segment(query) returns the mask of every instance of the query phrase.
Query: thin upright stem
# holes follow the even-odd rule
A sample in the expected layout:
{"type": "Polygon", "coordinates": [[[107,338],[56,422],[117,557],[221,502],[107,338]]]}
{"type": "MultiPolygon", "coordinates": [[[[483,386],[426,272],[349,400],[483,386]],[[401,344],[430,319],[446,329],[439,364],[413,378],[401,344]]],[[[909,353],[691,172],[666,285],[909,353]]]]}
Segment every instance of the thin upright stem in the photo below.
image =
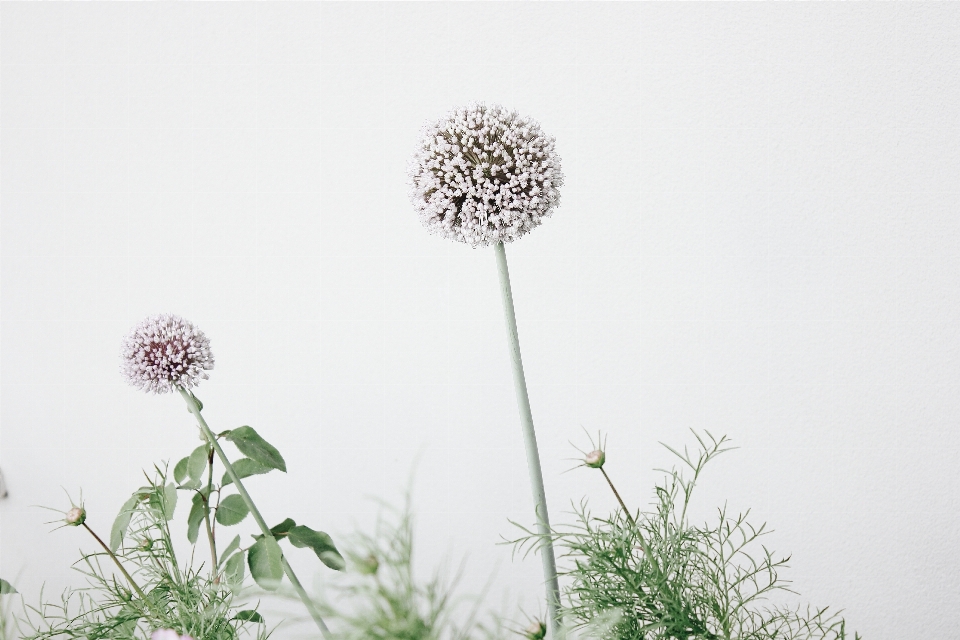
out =
{"type": "Polygon", "coordinates": [[[637,526],[635,519],[634,519],[608,475],[604,469],[600,467],[602,473],[607,482],[621,506],[626,516],[633,526],[636,528],[637,526]]]}
{"type": "Polygon", "coordinates": [[[559,607],[559,586],[539,454],[523,367],[511,286],[503,242],[495,244],[495,251],[507,329],[507,333],[514,376],[515,389],[520,416],[537,522],[537,532],[543,543],[540,550],[545,583],[550,633],[550,638],[559,638],[561,623],[559,607]]]}
{"type": "MultiPolygon", "coordinates": [[[[178,387],[179,392],[186,402],[189,411],[193,414],[206,438],[211,443],[235,486],[239,494],[246,504],[265,537],[275,538],[241,481],[212,431],[201,414],[199,406],[192,393],[183,388],[178,387]]],[[[300,598],[320,630],[324,638],[329,638],[329,631],[320,614],[315,604],[306,592],[284,555],[281,555],[281,563],[285,574],[293,585],[300,598]]]]}
{"type": "Polygon", "coordinates": [[[608,475],[604,469],[600,466],[600,470],[614,494],[622,508],[626,517],[636,531],[642,549],[645,555],[658,576],[662,577],[663,573],[661,568],[644,538],[640,529],[608,475]]]}
{"type": "Polygon", "coordinates": [[[208,457],[208,482],[206,495],[201,497],[204,503],[204,516],[206,532],[208,537],[211,555],[211,574],[215,584],[219,583],[219,575],[215,536],[211,525],[210,512],[210,499],[212,494],[214,450],[211,448],[208,457]]]}
{"type": "Polygon", "coordinates": [[[104,542],[85,522],[81,524],[95,539],[114,562],[131,586],[144,602],[144,605],[149,609],[150,603],[145,594],[133,578],[128,572],[111,549],[104,542]]]}

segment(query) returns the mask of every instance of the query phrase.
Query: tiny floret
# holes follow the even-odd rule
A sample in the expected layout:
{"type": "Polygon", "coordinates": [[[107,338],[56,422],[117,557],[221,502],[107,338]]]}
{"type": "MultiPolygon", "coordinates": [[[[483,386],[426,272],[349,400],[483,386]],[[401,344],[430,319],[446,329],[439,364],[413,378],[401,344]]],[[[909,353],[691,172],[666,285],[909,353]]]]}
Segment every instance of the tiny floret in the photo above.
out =
{"type": "Polygon", "coordinates": [[[455,109],[440,121],[426,126],[409,168],[410,197],[424,225],[430,232],[477,247],[516,240],[539,225],[560,204],[559,188],[563,183],[560,159],[555,150],[555,139],[543,133],[538,122],[497,105],[487,106],[481,103],[455,109]]]}
{"type": "Polygon", "coordinates": [[[72,526],[81,526],[85,521],[86,515],[85,508],[75,506],[66,512],[64,520],[67,525],[72,526]]]}
{"type": "Polygon", "coordinates": [[[197,385],[199,380],[210,378],[206,372],[214,368],[214,359],[208,338],[190,322],[178,316],[170,314],[159,314],[144,319],[123,339],[121,346],[121,373],[131,385],[148,392],[163,393],[173,391],[178,387],[191,388],[197,385]]]}
{"type": "Polygon", "coordinates": [[[604,451],[598,449],[587,454],[584,458],[584,464],[589,467],[594,468],[602,468],[605,462],[605,455],[604,451]]]}

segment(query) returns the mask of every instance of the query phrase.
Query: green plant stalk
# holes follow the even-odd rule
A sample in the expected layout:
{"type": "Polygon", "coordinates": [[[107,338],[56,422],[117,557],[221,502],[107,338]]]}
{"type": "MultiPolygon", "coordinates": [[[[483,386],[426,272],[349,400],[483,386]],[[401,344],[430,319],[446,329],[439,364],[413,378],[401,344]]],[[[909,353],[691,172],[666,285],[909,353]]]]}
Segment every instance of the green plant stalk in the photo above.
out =
{"type": "Polygon", "coordinates": [[[508,267],[503,242],[495,244],[495,251],[513,369],[516,396],[519,410],[537,522],[537,532],[543,543],[540,549],[545,583],[550,633],[550,638],[558,638],[560,634],[559,587],[554,549],[551,535],[540,460],[523,367],[508,267]]]}
{"type": "Polygon", "coordinates": [[[143,601],[146,608],[150,610],[150,602],[145,594],[133,578],[128,572],[113,552],[104,542],[85,522],[81,524],[94,538],[111,558],[129,583],[143,601]]]}
{"type": "Polygon", "coordinates": [[[599,468],[621,506],[627,518],[634,527],[637,528],[637,524],[615,487],[605,470],[601,467],[599,468]]]}
{"type": "Polygon", "coordinates": [[[211,573],[215,585],[219,583],[219,570],[214,532],[211,524],[210,513],[211,513],[209,500],[212,494],[213,478],[213,462],[214,450],[211,448],[208,458],[208,481],[206,497],[203,497],[204,507],[204,516],[206,532],[208,537],[211,554],[211,573]]]}
{"type": "MultiPolygon", "coordinates": [[[[228,458],[220,446],[215,436],[202,416],[196,400],[191,392],[179,386],[178,390],[185,401],[189,411],[193,414],[206,438],[211,443],[230,477],[264,535],[275,539],[268,526],[246,490],[228,458]]],[[[329,631],[314,603],[306,592],[284,555],[281,555],[281,563],[285,574],[291,582],[308,611],[320,630],[324,638],[329,638],[329,631]]]]}
{"type": "Polygon", "coordinates": [[[636,531],[639,542],[644,553],[651,565],[654,569],[658,577],[664,578],[663,571],[645,540],[639,527],[605,470],[601,465],[600,470],[622,508],[626,517],[636,531]]]}

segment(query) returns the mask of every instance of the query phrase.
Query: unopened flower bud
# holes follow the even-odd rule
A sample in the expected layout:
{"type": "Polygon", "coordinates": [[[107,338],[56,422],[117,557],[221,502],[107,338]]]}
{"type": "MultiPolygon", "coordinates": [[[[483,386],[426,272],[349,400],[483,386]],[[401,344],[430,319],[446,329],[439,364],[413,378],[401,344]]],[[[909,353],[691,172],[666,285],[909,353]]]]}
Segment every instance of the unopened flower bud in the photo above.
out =
{"type": "Polygon", "coordinates": [[[142,551],[148,551],[152,548],[153,544],[153,540],[150,538],[144,538],[137,547],[142,551]]]}
{"type": "Polygon", "coordinates": [[[545,623],[541,621],[535,620],[524,630],[525,637],[529,640],[542,640],[545,638],[547,630],[545,623]]]}
{"type": "Polygon", "coordinates": [[[592,468],[602,468],[605,462],[605,453],[601,450],[597,449],[585,455],[584,462],[585,465],[592,468]]]}
{"type": "Polygon", "coordinates": [[[86,516],[85,510],[81,507],[74,507],[65,513],[65,521],[67,525],[74,526],[79,526],[84,523],[86,516]]]}

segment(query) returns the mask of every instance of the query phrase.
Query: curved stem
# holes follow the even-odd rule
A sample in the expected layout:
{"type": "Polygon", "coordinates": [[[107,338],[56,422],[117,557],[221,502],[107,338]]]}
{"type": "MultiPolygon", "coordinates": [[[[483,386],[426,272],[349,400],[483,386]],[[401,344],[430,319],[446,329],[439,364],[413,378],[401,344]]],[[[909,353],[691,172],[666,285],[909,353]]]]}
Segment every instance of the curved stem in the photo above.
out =
{"type": "Polygon", "coordinates": [[[81,524],[94,538],[111,558],[132,587],[144,602],[145,606],[149,609],[150,603],[146,595],[121,563],[114,553],[104,542],[85,522],[81,524]]]}
{"type": "Polygon", "coordinates": [[[610,487],[621,506],[626,516],[633,526],[636,528],[637,524],[621,497],[605,470],[601,466],[600,470],[607,481],[610,487]]]}
{"type": "MultiPolygon", "coordinates": [[[[240,495],[246,504],[264,536],[275,538],[241,481],[213,433],[202,416],[196,400],[192,393],[179,386],[178,390],[185,401],[189,411],[193,414],[205,436],[212,445],[240,495]]],[[[318,609],[305,590],[284,555],[281,555],[281,562],[284,572],[292,584],[320,630],[324,638],[329,638],[329,631],[322,618],[318,609]]]]}
{"type": "Polygon", "coordinates": [[[550,637],[559,638],[561,622],[559,608],[559,586],[540,461],[523,367],[511,287],[504,246],[502,242],[495,245],[495,250],[514,376],[515,389],[520,416],[537,522],[537,532],[543,543],[540,549],[544,575],[550,632],[550,637]]]}
{"type": "Polygon", "coordinates": [[[627,508],[622,498],[604,469],[600,466],[600,470],[614,494],[622,508],[626,517],[636,531],[638,539],[640,542],[641,548],[656,573],[658,577],[663,577],[663,571],[643,537],[642,533],[636,521],[627,508]]]}

